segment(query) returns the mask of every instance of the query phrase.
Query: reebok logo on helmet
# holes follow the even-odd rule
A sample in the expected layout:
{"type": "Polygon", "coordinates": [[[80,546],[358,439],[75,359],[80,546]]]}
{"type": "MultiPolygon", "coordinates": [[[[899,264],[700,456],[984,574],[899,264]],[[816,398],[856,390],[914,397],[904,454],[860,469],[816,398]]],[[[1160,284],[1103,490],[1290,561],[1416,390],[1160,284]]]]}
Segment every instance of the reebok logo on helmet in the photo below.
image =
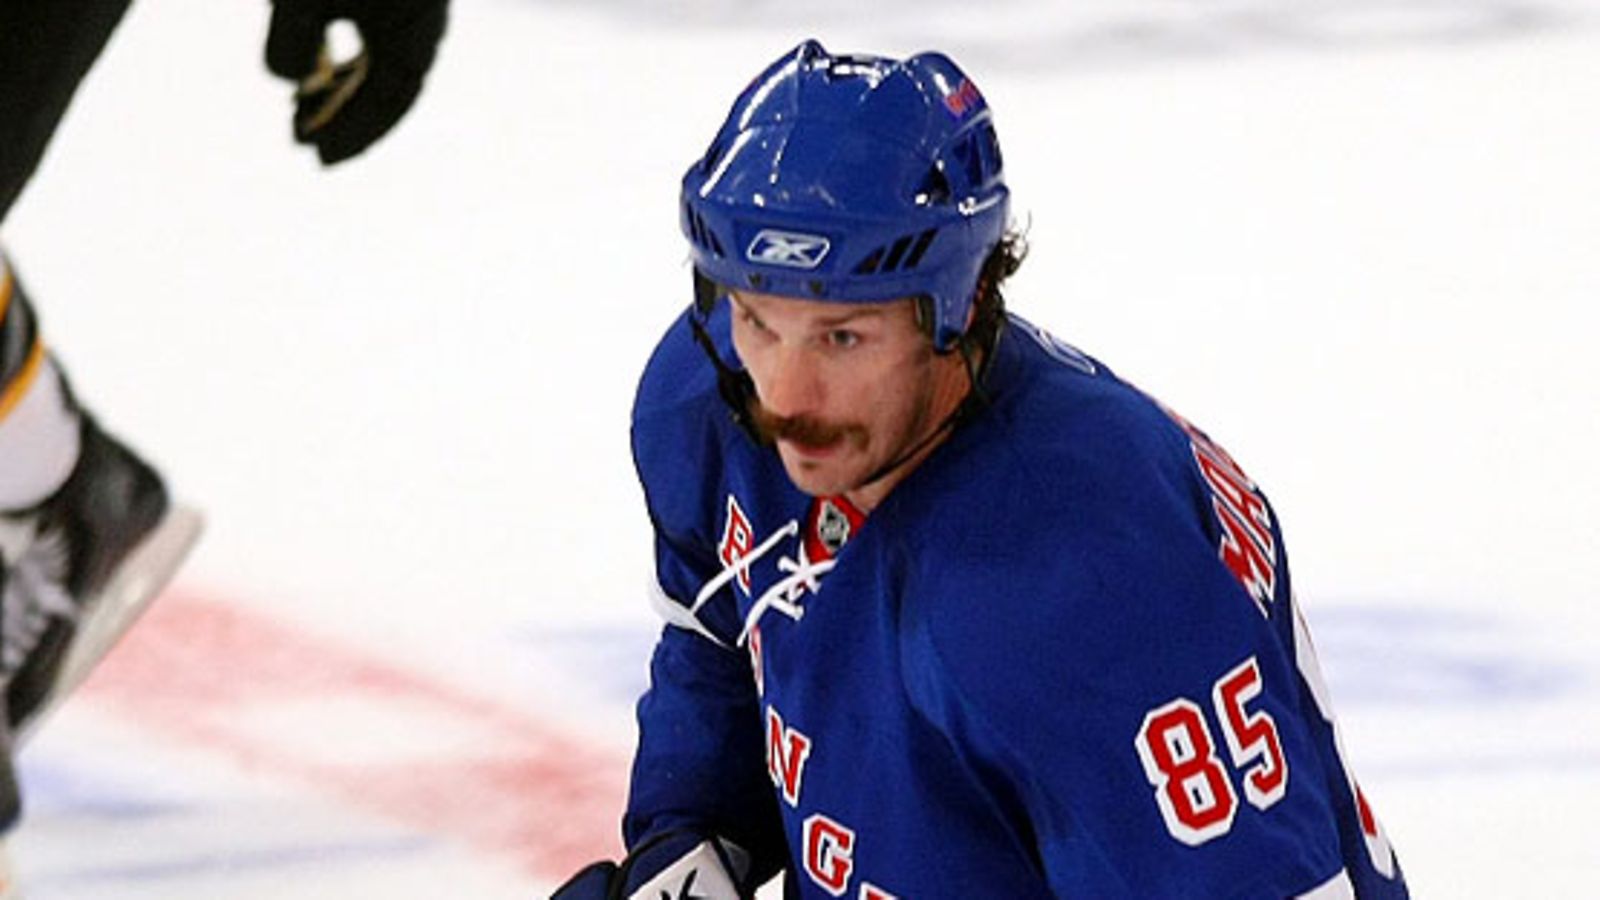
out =
{"type": "Polygon", "coordinates": [[[810,270],[818,267],[826,256],[831,246],[827,238],[815,235],[786,232],[768,229],[758,233],[747,249],[746,258],[753,262],[810,270]]]}

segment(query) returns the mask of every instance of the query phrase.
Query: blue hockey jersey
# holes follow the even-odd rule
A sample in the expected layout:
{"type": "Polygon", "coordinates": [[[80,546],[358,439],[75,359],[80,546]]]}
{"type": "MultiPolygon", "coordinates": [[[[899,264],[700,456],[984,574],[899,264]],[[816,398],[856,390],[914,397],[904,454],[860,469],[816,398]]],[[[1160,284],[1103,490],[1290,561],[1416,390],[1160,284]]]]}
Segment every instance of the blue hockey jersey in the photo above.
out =
{"type": "MultiPolygon", "coordinates": [[[[685,314],[670,328],[644,371],[633,416],[633,451],[655,531],[659,603],[668,620],[653,657],[623,832],[630,846],[667,828],[688,826],[730,838],[752,853],[761,872],[784,869],[791,898],[1406,897],[1406,887],[1388,841],[1343,761],[1336,727],[1291,587],[1281,528],[1261,491],[1207,435],[1113,375],[1103,365],[1012,315],[986,374],[987,407],[959,427],[865,519],[841,498],[810,498],[791,485],[775,452],[755,445],[733,422],[685,314]]],[[[725,303],[709,327],[729,359],[725,303]]]]}

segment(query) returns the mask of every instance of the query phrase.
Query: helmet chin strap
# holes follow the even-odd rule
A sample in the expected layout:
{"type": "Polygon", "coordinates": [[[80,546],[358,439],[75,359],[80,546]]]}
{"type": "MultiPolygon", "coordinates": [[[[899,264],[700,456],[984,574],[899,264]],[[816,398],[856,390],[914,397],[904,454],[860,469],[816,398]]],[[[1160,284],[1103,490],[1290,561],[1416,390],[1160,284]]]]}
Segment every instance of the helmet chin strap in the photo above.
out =
{"type": "Polygon", "coordinates": [[[915,458],[942,437],[973,417],[989,404],[989,399],[981,384],[988,369],[1001,329],[996,329],[995,337],[983,351],[982,359],[974,360],[972,346],[961,340],[957,345],[969,383],[968,390],[954,410],[926,435],[911,446],[873,471],[857,485],[856,489],[866,487],[884,478],[907,462],[915,458]]]}
{"type": "Polygon", "coordinates": [[[721,357],[703,322],[708,319],[717,298],[715,284],[695,271],[695,298],[689,317],[694,338],[716,370],[719,393],[729,409],[731,417],[744,433],[758,444],[763,443],[750,408],[755,396],[754,382],[747,372],[732,368],[721,357]]]}

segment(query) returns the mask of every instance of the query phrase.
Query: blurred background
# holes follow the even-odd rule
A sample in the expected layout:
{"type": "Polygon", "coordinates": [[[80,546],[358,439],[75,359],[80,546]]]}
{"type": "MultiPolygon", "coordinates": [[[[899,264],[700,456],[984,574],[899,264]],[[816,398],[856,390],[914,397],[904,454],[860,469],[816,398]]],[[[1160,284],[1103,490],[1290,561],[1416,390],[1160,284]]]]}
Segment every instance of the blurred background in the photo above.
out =
{"type": "Polygon", "coordinates": [[[1264,484],[1277,505],[1353,762],[1419,897],[1590,897],[1600,876],[1592,811],[1600,804],[1600,480],[1590,459],[1600,439],[1600,373],[1592,308],[1600,289],[1600,9],[1580,0],[1020,0],[781,4],[764,0],[456,0],[450,30],[417,109],[364,159],[329,171],[289,143],[290,90],[261,67],[267,3],[143,0],[120,27],[6,226],[5,243],[83,397],[209,518],[209,533],[169,594],[22,756],[29,817],[11,846],[33,898],[540,897],[586,860],[614,852],[636,698],[657,624],[648,605],[650,535],[626,447],[631,391],[654,340],[690,299],[685,248],[676,228],[677,183],[750,76],[807,36],[838,52],[947,51],[965,66],[994,106],[1019,219],[1033,245],[1010,304],[1207,428],[1264,484]]]}

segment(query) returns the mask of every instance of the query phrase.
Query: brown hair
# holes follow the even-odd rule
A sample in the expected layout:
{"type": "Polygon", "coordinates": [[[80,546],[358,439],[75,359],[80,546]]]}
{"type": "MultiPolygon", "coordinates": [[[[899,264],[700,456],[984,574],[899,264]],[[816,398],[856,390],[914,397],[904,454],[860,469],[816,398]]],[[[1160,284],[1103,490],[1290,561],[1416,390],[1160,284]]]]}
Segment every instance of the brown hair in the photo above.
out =
{"type": "Polygon", "coordinates": [[[1005,312],[1003,285],[1021,266],[1028,253],[1026,239],[1020,232],[1013,230],[1007,232],[985,258],[976,285],[972,321],[960,339],[966,352],[979,351],[987,354],[992,347],[1004,320],[1005,312]]]}

